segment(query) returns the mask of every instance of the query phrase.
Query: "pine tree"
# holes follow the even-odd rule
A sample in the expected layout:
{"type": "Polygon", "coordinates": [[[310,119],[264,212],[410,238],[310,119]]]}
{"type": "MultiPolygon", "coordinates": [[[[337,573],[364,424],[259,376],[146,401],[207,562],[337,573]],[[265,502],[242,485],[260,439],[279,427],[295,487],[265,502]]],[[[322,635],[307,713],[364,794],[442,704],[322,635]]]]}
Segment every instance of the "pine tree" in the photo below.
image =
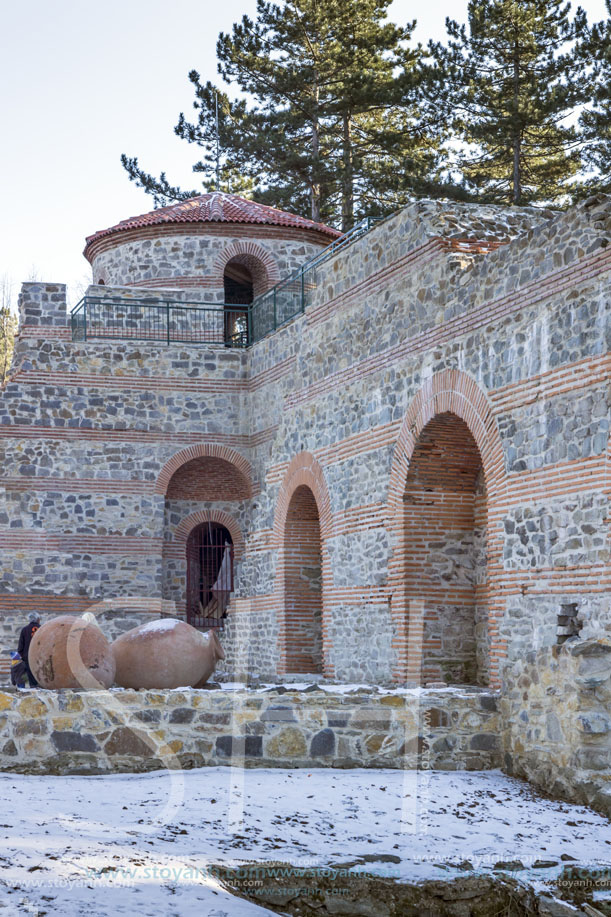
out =
{"type": "MultiPolygon", "coordinates": [[[[190,124],[182,112],[174,130],[179,137],[200,146],[203,151],[201,159],[193,165],[193,171],[204,175],[202,191],[220,190],[245,196],[251,196],[255,189],[255,183],[237,169],[235,156],[231,158],[224,152],[231,149],[237,122],[244,124],[246,109],[244,101],[232,103],[227,95],[221,92],[211,83],[201,84],[198,71],[190,71],[189,81],[194,85],[196,97],[193,106],[198,113],[196,125],[190,124]]],[[[170,184],[164,171],[157,178],[141,168],[137,157],[129,157],[122,153],[121,161],[131,180],[154,198],[155,208],[196,196],[201,190],[185,190],[170,184]]]]}
{"type": "Polygon", "coordinates": [[[590,33],[580,45],[580,50],[585,62],[594,66],[591,76],[591,103],[582,113],[580,123],[584,133],[585,142],[584,159],[587,165],[594,171],[593,175],[584,182],[583,190],[588,193],[595,191],[611,192],[611,0],[605,0],[608,16],[607,20],[594,24],[590,33]]]}
{"type": "Polygon", "coordinates": [[[470,0],[468,8],[468,28],[448,18],[446,26],[450,39],[448,48],[432,43],[431,50],[437,62],[439,82],[446,85],[445,103],[448,114],[454,111],[453,126],[461,142],[457,154],[457,161],[467,193],[479,200],[519,205],[534,201],[553,201],[568,193],[571,180],[580,168],[579,133],[566,120],[585,97],[584,63],[574,51],[574,42],[586,33],[585,15],[579,7],[573,21],[569,18],[570,4],[557,0],[470,0]]]}
{"type": "Polygon", "coordinates": [[[334,0],[328,4],[325,51],[330,78],[326,88],[325,109],[330,136],[335,139],[330,154],[340,186],[342,229],[352,225],[356,211],[359,216],[369,212],[389,212],[438,176],[439,150],[442,133],[438,117],[434,119],[425,104],[421,48],[410,49],[408,42],[416,25],[415,20],[402,28],[384,20],[389,6],[388,0],[334,0]]]}
{"type": "MultiPolygon", "coordinates": [[[[421,84],[416,76],[422,56],[422,49],[406,49],[415,22],[401,28],[385,20],[391,0],[288,0],[282,5],[258,0],[256,21],[246,16],[218,41],[219,72],[225,81],[248,95],[252,102],[234,101],[210,83],[202,84],[196,70],[189,75],[195,90],[196,119],[189,121],[182,113],[175,130],[178,135],[202,148],[203,156],[193,169],[205,176],[205,187],[214,187],[216,163],[216,110],[218,97],[218,126],[223,174],[241,175],[255,199],[308,215],[314,220],[339,221],[346,230],[356,218],[372,211],[388,212],[417,189],[434,182],[439,170],[439,117],[433,118],[421,103],[421,84]]],[[[171,185],[163,172],[158,180],[141,169],[137,159],[123,156],[123,163],[131,177],[161,204],[194,195],[171,185]]]]}
{"type": "Polygon", "coordinates": [[[256,98],[259,112],[264,112],[265,133],[257,132],[255,145],[248,151],[255,161],[261,154],[273,168],[260,142],[268,137],[281,141],[274,145],[274,157],[283,147],[289,155],[282,158],[282,171],[269,176],[275,186],[281,174],[293,177],[293,184],[308,184],[312,219],[320,219],[323,208],[331,211],[338,198],[343,230],[351,227],[355,216],[355,201],[367,159],[372,150],[381,155],[393,144],[408,148],[410,137],[405,129],[399,133],[390,118],[380,131],[379,118],[389,114],[400,101],[400,85],[394,72],[403,63],[415,64],[416,54],[408,58],[401,44],[409,39],[414,24],[401,28],[384,20],[391,0],[292,0],[281,6],[259,0],[257,22],[251,22],[246,16],[230,35],[221,35],[217,49],[222,76],[256,98]]]}

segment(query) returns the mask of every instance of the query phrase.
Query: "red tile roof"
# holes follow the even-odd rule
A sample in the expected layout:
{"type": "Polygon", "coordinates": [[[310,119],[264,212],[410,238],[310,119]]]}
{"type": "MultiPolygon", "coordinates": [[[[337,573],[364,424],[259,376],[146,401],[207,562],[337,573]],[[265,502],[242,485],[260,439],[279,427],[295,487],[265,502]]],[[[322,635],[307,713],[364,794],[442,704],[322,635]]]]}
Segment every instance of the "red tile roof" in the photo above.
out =
{"type": "Polygon", "coordinates": [[[93,243],[104,237],[127,230],[156,225],[183,223],[217,222],[251,224],[263,224],[313,230],[334,239],[342,236],[340,232],[330,227],[299,216],[228,193],[211,192],[137,216],[131,217],[107,229],[99,231],[87,237],[85,253],[93,243]]]}

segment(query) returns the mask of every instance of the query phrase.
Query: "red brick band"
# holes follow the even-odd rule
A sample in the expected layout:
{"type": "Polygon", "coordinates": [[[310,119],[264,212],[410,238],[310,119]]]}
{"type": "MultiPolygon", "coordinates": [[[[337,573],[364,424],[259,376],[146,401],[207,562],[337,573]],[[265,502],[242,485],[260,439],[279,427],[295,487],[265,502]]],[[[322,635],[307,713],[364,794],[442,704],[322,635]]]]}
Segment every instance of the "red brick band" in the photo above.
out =
{"type": "Polygon", "coordinates": [[[269,224],[247,224],[215,222],[200,223],[191,222],[182,224],[176,223],[167,225],[157,224],[130,229],[123,229],[102,237],[87,244],[83,254],[91,264],[103,252],[132,242],[163,237],[198,236],[213,238],[228,238],[242,240],[252,239],[305,242],[326,247],[332,240],[331,234],[316,229],[280,226],[269,224]]]}

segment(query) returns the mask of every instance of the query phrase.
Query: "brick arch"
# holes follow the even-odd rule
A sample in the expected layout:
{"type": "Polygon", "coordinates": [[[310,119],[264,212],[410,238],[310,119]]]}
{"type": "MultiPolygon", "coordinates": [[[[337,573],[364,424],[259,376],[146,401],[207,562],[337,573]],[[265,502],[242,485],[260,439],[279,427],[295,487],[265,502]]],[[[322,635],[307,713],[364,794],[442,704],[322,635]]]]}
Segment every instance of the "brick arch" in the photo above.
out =
{"type": "Polygon", "coordinates": [[[388,499],[388,507],[392,515],[401,501],[410,460],[422,430],[436,415],[447,412],[455,414],[467,424],[481,455],[488,493],[497,493],[505,487],[504,455],[498,427],[486,395],[471,377],[459,370],[449,369],[433,375],[427,380],[412,401],[405,416],[396,445],[391,472],[388,499]]]}
{"type": "Polygon", "coordinates": [[[329,494],[322,468],[314,456],[307,452],[302,452],[295,456],[289,465],[281,485],[276,505],[273,527],[273,543],[277,553],[277,562],[274,593],[274,602],[279,624],[278,647],[280,675],[287,672],[287,614],[285,586],[286,561],[285,542],[291,502],[297,491],[307,488],[313,497],[317,508],[320,533],[320,551],[322,571],[322,660],[323,674],[331,678],[333,674],[329,661],[327,625],[328,617],[328,595],[331,584],[331,574],[330,559],[326,543],[332,534],[332,514],[329,494]]]}
{"type": "Polygon", "coordinates": [[[402,562],[408,550],[404,529],[404,495],[412,458],[422,433],[429,423],[440,415],[452,414],[465,424],[477,447],[481,460],[488,506],[487,542],[488,596],[487,594],[490,661],[490,686],[499,686],[499,663],[506,654],[506,641],[498,636],[498,626],[504,610],[500,590],[495,593],[494,584],[502,570],[502,539],[498,512],[490,513],[490,509],[503,504],[506,485],[504,452],[496,420],[487,397],[472,378],[460,370],[449,369],[435,374],[427,380],[412,401],[406,413],[396,445],[391,471],[387,503],[387,526],[394,543],[394,552],[389,564],[389,585],[393,623],[393,648],[396,660],[395,677],[396,681],[417,680],[415,673],[420,671],[420,655],[423,623],[417,605],[407,593],[403,578],[402,562]]]}
{"type": "Polygon", "coordinates": [[[215,261],[211,273],[211,280],[215,286],[223,287],[224,281],[224,272],[228,263],[234,259],[245,265],[252,272],[255,291],[255,295],[259,295],[280,281],[281,277],[277,262],[271,252],[254,241],[234,241],[225,247],[215,261]]]}
{"type": "Polygon", "coordinates": [[[275,547],[280,550],[283,538],[285,522],[289,504],[295,490],[302,485],[308,486],[314,495],[318,507],[321,529],[321,534],[323,541],[332,536],[332,516],[330,498],[322,467],[310,452],[301,452],[292,459],[282,482],[277,500],[273,526],[275,547]]]}
{"type": "Polygon", "coordinates": [[[177,526],[174,532],[174,542],[181,545],[186,545],[189,535],[198,525],[208,522],[218,523],[223,526],[230,532],[234,548],[234,555],[237,562],[243,556],[245,548],[245,542],[243,534],[236,520],[229,514],[219,510],[207,509],[194,512],[183,519],[177,526]]]}
{"type": "Polygon", "coordinates": [[[223,445],[202,443],[194,445],[180,451],[170,458],[163,467],[158,476],[155,486],[155,493],[165,495],[172,477],[182,466],[194,459],[205,457],[211,457],[223,460],[234,466],[243,477],[248,497],[253,496],[256,491],[253,482],[253,474],[251,465],[239,452],[223,445]]]}

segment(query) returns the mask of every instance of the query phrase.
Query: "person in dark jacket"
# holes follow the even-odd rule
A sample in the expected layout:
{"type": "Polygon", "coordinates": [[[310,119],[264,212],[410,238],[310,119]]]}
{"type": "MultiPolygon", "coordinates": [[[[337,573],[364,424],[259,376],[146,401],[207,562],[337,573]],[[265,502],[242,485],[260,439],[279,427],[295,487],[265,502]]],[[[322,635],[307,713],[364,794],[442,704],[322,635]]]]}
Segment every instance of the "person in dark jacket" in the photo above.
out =
{"type": "Polygon", "coordinates": [[[29,623],[21,629],[17,651],[25,664],[27,676],[32,687],[39,686],[31,671],[28,658],[29,648],[34,635],[40,627],[40,616],[35,612],[31,612],[28,617],[29,623]]]}

